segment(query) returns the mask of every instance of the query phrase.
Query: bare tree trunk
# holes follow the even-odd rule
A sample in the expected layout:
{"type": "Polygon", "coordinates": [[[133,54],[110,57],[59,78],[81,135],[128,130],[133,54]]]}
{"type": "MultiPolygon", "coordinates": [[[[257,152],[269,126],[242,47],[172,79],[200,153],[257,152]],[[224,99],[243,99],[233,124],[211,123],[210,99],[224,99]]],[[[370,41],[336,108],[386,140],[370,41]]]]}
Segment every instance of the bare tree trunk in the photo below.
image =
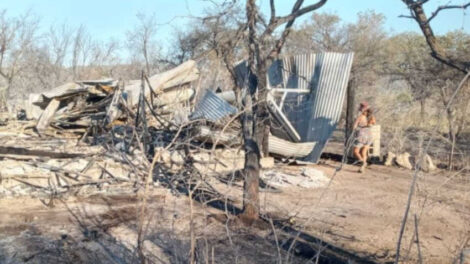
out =
{"type": "MultiPolygon", "coordinates": [[[[353,133],[353,129],[355,110],[356,106],[355,97],[356,92],[354,80],[353,82],[354,77],[353,79],[352,77],[348,83],[347,92],[347,101],[346,114],[345,135],[345,141],[344,143],[346,148],[349,148],[353,139],[351,137],[353,133]]],[[[346,149],[345,154],[349,156],[349,149],[346,149]]]]}
{"type": "Polygon", "coordinates": [[[455,140],[455,131],[456,133],[454,126],[454,113],[453,108],[449,105],[450,101],[450,99],[448,99],[448,92],[446,88],[441,86],[440,93],[443,104],[446,108],[445,109],[448,128],[448,138],[451,143],[451,151],[449,152],[448,161],[448,170],[451,170],[452,166],[452,163],[455,140]]]}
{"type": "Polygon", "coordinates": [[[420,101],[420,124],[424,129],[426,122],[426,113],[425,104],[426,100],[425,98],[421,98],[420,101]]]}
{"type": "Polygon", "coordinates": [[[453,168],[453,159],[455,147],[456,140],[456,136],[455,133],[452,132],[450,135],[451,139],[451,150],[449,154],[448,169],[448,170],[452,170],[453,168]]]}
{"type": "Polygon", "coordinates": [[[257,91],[259,83],[259,73],[256,67],[259,66],[256,59],[259,59],[259,50],[257,46],[256,31],[256,25],[257,9],[255,0],[248,0],[246,6],[248,26],[249,31],[248,42],[249,55],[248,62],[248,72],[247,76],[248,80],[248,91],[244,93],[243,105],[245,112],[242,117],[242,125],[244,141],[245,155],[244,178],[243,211],[241,218],[246,224],[250,224],[259,218],[259,184],[260,162],[260,151],[258,137],[257,128],[261,128],[258,123],[260,123],[257,117],[257,106],[253,105],[258,102],[257,97],[257,91]]]}
{"type": "MultiPolygon", "coordinates": [[[[274,1],[270,1],[271,13],[269,24],[263,34],[257,34],[257,19],[263,19],[260,15],[256,0],[246,0],[246,13],[247,23],[242,26],[237,33],[241,36],[244,31],[249,30],[246,38],[248,51],[248,85],[238,85],[239,88],[243,87],[248,91],[236,91],[237,96],[243,94],[242,104],[243,108],[243,113],[240,117],[243,134],[245,154],[244,178],[243,211],[240,218],[250,224],[259,218],[259,186],[260,164],[261,154],[268,155],[268,139],[270,127],[270,121],[266,98],[268,94],[266,76],[267,70],[267,66],[279,55],[287,37],[296,18],[313,11],[323,6],[327,0],[319,0],[318,2],[302,7],[304,0],[296,0],[290,14],[285,16],[276,16],[274,1]],[[285,27],[277,41],[269,48],[269,43],[273,33],[276,28],[285,23],[285,27]],[[271,49],[268,53],[264,51],[271,49]]],[[[224,56],[224,60],[235,83],[237,83],[235,70],[229,66],[233,55],[234,46],[231,40],[227,43],[233,50],[224,56]]]]}
{"type": "Polygon", "coordinates": [[[243,211],[241,218],[245,223],[250,224],[259,218],[259,184],[260,162],[260,152],[256,138],[256,130],[258,122],[256,114],[253,107],[253,103],[256,98],[255,90],[257,85],[256,79],[251,79],[249,85],[249,92],[245,93],[245,97],[243,101],[245,113],[242,117],[242,125],[244,142],[245,156],[245,163],[243,171],[244,177],[243,211]]]}
{"type": "Polygon", "coordinates": [[[259,219],[259,181],[260,165],[259,163],[260,155],[257,143],[252,140],[248,140],[245,144],[245,157],[244,178],[245,176],[244,185],[243,210],[241,217],[247,224],[251,224],[255,220],[259,219]]]}
{"type": "Polygon", "coordinates": [[[150,65],[148,56],[147,45],[147,40],[144,40],[143,47],[143,51],[146,67],[146,69],[147,73],[146,71],[147,76],[150,76],[151,75],[150,70],[150,65]]]}
{"type": "Polygon", "coordinates": [[[265,157],[269,155],[268,148],[268,140],[270,129],[271,121],[267,103],[267,96],[268,92],[267,87],[267,81],[265,77],[267,74],[266,65],[266,61],[258,62],[258,102],[255,112],[257,116],[256,140],[260,149],[261,155],[265,157]]]}
{"type": "Polygon", "coordinates": [[[245,178],[244,185],[244,205],[242,218],[246,223],[250,224],[259,218],[259,187],[260,161],[261,155],[268,156],[268,140],[270,124],[270,120],[267,105],[267,98],[266,67],[265,61],[259,61],[257,64],[257,74],[250,81],[249,87],[250,91],[250,101],[252,112],[245,116],[244,128],[252,131],[246,131],[244,143],[245,145],[245,161],[244,174],[245,178]],[[258,102],[254,106],[253,102],[258,102]]]}
{"type": "Polygon", "coordinates": [[[453,164],[453,158],[455,146],[456,137],[454,123],[454,118],[452,110],[450,106],[447,110],[448,127],[449,139],[451,143],[451,148],[448,159],[448,170],[452,170],[453,164]]]}
{"type": "MultiPolygon", "coordinates": [[[[455,146],[455,136],[456,138],[455,132],[454,119],[454,115],[452,107],[448,107],[446,110],[446,115],[448,124],[448,128],[449,140],[451,143],[451,150],[449,154],[448,161],[448,170],[452,170],[453,162],[453,154],[455,146]]],[[[445,105],[449,105],[449,100],[445,99],[445,105]]],[[[444,95],[445,97],[445,93],[441,93],[444,95]]]]}
{"type": "MultiPolygon", "coordinates": [[[[5,93],[5,99],[8,100],[10,99],[12,86],[13,82],[13,77],[9,77],[7,80],[7,85],[5,93]]],[[[5,109],[7,109],[6,106],[8,105],[5,105],[5,109]]]]}

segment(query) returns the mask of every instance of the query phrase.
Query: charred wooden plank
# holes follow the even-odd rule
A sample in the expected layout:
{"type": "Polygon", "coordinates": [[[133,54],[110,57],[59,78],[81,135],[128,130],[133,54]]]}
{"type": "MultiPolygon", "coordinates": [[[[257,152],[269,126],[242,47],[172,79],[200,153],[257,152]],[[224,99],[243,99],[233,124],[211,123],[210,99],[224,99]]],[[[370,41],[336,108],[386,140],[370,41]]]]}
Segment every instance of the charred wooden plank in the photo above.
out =
{"type": "Polygon", "coordinates": [[[63,152],[59,152],[47,150],[30,149],[26,148],[19,147],[5,146],[0,146],[0,155],[9,155],[9,154],[25,156],[48,157],[50,158],[61,159],[81,157],[85,157],[91,155],[88,153],[81,153],[63,152]]]}
{"type": "Polygon", "coordinates": [[[42,114],[36,126],[36,129],[40,132],[44,131],[49,125],[52,120],[53,117],[59,107],[60,103],[60,101],[55,99],[52,99],[42,114]]]}

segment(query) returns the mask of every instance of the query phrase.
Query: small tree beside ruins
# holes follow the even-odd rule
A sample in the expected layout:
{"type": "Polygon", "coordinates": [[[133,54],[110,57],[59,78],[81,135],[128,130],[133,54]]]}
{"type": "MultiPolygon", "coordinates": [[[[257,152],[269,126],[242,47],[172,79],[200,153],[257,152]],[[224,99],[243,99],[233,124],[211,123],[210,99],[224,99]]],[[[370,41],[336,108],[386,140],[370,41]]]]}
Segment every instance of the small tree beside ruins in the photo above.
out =
{"type": "MultiPolygon", "coordinates": [[[[244,178],[244,191],[242,219],[249,223],[259,218],[259,190],[260,158],[268,153],[268,138],[270,127],[270,121],[267,103],[268,86],[266,76],[268,68],[274,60],[278,58],[297,18],[320,8],[328,1],[322,0],[304,6],[304,0],[296,0],[289,15],[278,16],[276,12],[276,5],[274,0],[269,1],[270,14],[268,21],[261,12],[259,4],[254,0],[247,0],[245,7],[246,20],[241,21],[233,31],[232,37],[219,40],[214,47],[218,54],[223,60],[234,82],[234,89],[242,113],[240,117],[241,121],[245,155],[245,164],[243,172],[244,178]],[[242,79],[236,71],[236,56],[242,48],[247,54],[247,72],[242,79]],[[282,26],[285,27],[278,33],[274,32],[282,26]]],[[[226,14],[220,11],[219,15],[206,18],[210,20],[217,20],[226,14]]]]}

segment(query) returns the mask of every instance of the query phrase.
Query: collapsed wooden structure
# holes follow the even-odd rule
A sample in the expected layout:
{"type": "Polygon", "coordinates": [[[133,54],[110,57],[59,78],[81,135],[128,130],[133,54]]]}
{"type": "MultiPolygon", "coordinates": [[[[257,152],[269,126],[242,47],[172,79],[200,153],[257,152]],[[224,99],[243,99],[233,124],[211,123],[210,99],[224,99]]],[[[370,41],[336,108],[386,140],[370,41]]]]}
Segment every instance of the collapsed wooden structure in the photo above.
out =
{"type": "MultiPolygon", "coordinates": [[[[0,164],[21,168],[2,173],[2,179],[15,182],[49,194],[67,192],[72,189],[90,185],[101,188],[111,183],[136,187],[146,184],[151,179],[176,189],[191,186],[187,177],[206,183],[199,187],[203,193],[218,196],[205,180],[205,174],[219,177],[243,168],[244,159],[240,124],[237,120],[243,111],[237,107],[234,93],[229,91],[217,93],[199,88],[199,72],[194,61],[188,61],[172,69],[149,77],[143,74],[141,79],[127,82],[110,79],[77,81],[65,84],[46,92],[29,96],[30,108],[26,110],[29,120],[14,128],[7,126],[5,131],[0,131],[0,140],[4,143],[0,150],[0,164]],[[159,168],[149,172],[154,158],[159,168]],[[28,138],[21,146],[15,145],[21,138],[28,138]]],[[[269,143],[269,153],[285,158],[302,159],[319,155],[339,118],[352,56],[337,54],[310,55],[306,69],[297,57],[273,64],[270,75],[269,107],[273,121],[269,143]],[[327,129],[323,131],[320,140],[312,140],[310,122],[307,128],[298,122],[299,110],[305,111],[306,106],[314,109],[313,116],[304,115],[315,119],[322,118],[323,112],[330,118],[327,129]],[[297,104],[293,103],[291,96],[301,96],[297,104]],[[285,72],[279,70],[280,65],[289,66],[285,72]],[[331,86],[337,78],[339,87],[331,86]],[[285,77],[276,79],[274,74],[280,74],[285,77]],[[300,85],[297,90],[291,86],[300,85]]],[[[313,129],[323,129],[325,124],[321,123],[313,129]]],[[[306,161],[316,162],[315,158],[306,161]]]]}

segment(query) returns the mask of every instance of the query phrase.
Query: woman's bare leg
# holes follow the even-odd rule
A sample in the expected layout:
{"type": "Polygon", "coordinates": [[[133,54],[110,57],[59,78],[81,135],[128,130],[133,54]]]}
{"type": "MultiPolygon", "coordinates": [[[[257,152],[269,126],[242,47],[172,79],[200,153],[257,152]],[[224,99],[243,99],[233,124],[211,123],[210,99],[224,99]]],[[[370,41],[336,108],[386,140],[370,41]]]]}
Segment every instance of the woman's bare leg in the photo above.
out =
{"type": "Polygon", "coordinates": [[[363,158],[364,163],[366,163],[368,159],[368,154],[370,146],[366,146],[368,145],[365,146],[361,148],[361,153],[360,153],[363,158]]]}
{"type": "Polygon", "coordinates": [[[359,161],[363,161],[363,158],[360,152],[360,148],[358,147],[354,147],[353,150],[354,155],[359,161]]]}
{"type": "Polygon", "coordinates": [[[366,146],[362,147],[360,151],[362,153],[360,153],[363,158],[363,163],[359,171],[362,173],[363,173],[367,165],[367,161],[368,157],[369,146],[366,146]]]}

